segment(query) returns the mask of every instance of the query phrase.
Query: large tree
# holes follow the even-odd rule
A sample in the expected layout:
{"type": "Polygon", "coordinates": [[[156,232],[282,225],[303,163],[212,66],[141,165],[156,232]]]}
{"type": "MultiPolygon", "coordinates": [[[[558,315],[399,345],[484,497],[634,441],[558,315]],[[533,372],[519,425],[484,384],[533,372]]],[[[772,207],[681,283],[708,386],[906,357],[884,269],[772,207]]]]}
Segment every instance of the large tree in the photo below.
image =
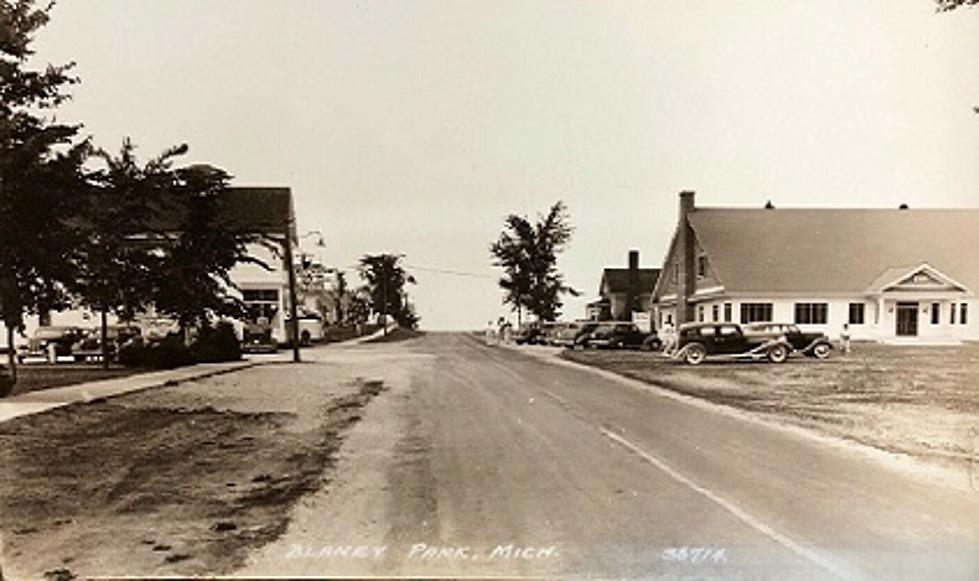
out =
{"type": "Polygon", "coordinates": [[[208,165],[194,165],[173,171],[173,184],[166,197],[169,213],[177,217],[160,236],[160,241],[151,254],[155,259],[151,266],[153,281],[150,299],[156,311],[175,318],[185,336],[188,330],[209,323],[214,316],[244,317],[244,305],[236,296],[234,283],[230,277],[231,270],[237,263],[250,262],[269,267],[248,253],[248,245],[253,242],[271,244],[260,236],[228,221],[222,214],[221,196],[231,178],[225,171],[208,165]]]}
{"type": "Polygon", "coordinates": [[[116,156],[100,149],[94,155],[103,162],[102,167],[90,172],[88,194],[79,210],[79,223],[84,236],[79,247],[81,258],[78,274],[71,287],[83,304],[100,314],[101,343],[103,365],[107,367],[109,359],[107,329],[107,315],[112,313],[123,319],[131,319],[146,307],[151,297],[157,247],[145,241],[156,238],[151,234],[158,225],[158,215],[168,211],[168,197],[175,185],[175,175],[171,168],[174,158],[187,151],[184,145],[168,149],[159,156],[142,165],[137,161],[133,142],[127,138],[116,156]]]}
{"type": "Polygon", "coordinates": [[[559,316],[563,305],[561,298],[564,294],[579,295],[577,291],[564,283],[563,276],[557,268],[558,255],[564,250],[574,232],[567,209],[562,201],[558,201],[533,224],[526,216],[511,214],[506,219],[504,228],[498,240],[491,245],[490,250],[495,266],[501,267],[504,272],[498,283],[505,292],[504,303],[512,306],[518,313],[518,326],[521,322],[524,307],[542,321],[553,321],[559,316]]]}
{"type": "Polygon", "coordinates": [[[404,256],[395,254],[381,254],[373,255],[367,254],[360,259],[359,272],[369,293],[371,310],[382,317],[385,334],[387,327],[387,317],[393,317],[398,324],[410,328],[416,328],[418,321],[414,309],[408,299],[404,286],[417,283],[415,278],[407,272],[401,262],[404,256]]]}
{"type": "Polygon", "coordinates": [[[30,62],[35,34],[48,22],[51,3],[38,8],[33,0],[0,0],[0,314],[7,331],[8,356],[12,374],[16,379],[16,360],[14,352],[14,331],[23,327],[25,315],[58,307],[65,297],[65,282],[73,279],[77,233],[71,218],[82,188],[82,166],[88,154],[89,144],[77,138],[80,127],[57,122],[53,111],[69,98],[67,89],[79,80],[70,73],[74,63],[33,68],[30,62]]]}

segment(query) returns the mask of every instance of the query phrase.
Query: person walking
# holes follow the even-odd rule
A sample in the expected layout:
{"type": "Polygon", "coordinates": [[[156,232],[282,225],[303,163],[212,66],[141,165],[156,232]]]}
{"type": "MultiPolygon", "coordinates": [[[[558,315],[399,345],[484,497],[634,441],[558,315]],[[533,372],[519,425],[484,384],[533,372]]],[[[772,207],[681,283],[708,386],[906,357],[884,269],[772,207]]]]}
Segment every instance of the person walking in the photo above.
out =
{"type": "Polygon", "coordinates": [[[844,355],[850,354],[851,349],[851,342],[850,344],[851,337],[848,323],[844,323],[841,331],[840,338],[841,350],[844,355]]]}

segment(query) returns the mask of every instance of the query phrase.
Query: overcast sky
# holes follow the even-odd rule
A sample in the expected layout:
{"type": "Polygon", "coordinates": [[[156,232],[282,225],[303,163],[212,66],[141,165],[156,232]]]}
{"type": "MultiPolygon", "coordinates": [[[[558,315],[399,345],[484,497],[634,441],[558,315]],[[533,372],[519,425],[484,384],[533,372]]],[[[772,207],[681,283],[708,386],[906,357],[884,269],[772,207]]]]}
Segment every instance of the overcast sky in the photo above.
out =
{"type": "Polygon", "coordinates": [[[595,297],[602,267],[625,265],[627,249],[639,248],[644,266],[660,266],[675,222],[678,190],[695,189],[699,205],[762,206],[769,198],[778,206],[979,206],[979,116],[970,111],[979,101],[979,9],[937,15],[930,0],[562,1],[438,1],[62,0],[38,41],[39,58],[50,61],[76,60],[82,81],[60,119],[83,122],[98,144],[112,149],[130,135],[146,157],[181,141],[192,146],[187,161],[215,163],[233,173],[238,185],[287,185],[294,191],[300,230],[320,229],[327,239],[326,258],[335,265],[352,265],[363,252],[404,252],[410,264],[479,274],[467,277],[418,271],[414,297],[426,328],[477,328],[504,312],[487,251],[508,212],[536,214],[560,198],[568,204],[577,231],[561,263],[570,283],[586,294],[567,303],[566,318],[582,317],[584,303],[595,297]]]}

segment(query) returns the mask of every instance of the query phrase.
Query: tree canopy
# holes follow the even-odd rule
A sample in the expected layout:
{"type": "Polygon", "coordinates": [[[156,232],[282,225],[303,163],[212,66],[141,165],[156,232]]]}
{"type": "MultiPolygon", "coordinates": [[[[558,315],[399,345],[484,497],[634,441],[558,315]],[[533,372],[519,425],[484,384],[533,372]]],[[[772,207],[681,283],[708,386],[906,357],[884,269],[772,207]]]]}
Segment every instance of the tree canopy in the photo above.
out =
{"type": "Polygon", "coordinates": [[[409,299],[405,288],[407,284],[416,284],[415,278],[407,272],[401,263],[403,256],[394,254],[369,254],[362,257],[359,264],[359,273],[365,284],[370,300],[370,307],[375,314],[392,317],[402,327],[413,329],[417,327],[419,319],[409,299]]]}
{"type": "Polygon", "coordinates": [[[502,268],[504,272],[499,281],[500,287],[505,291],[504,302],[517,311],[519,320],[525,307],[541,321],[552,321],[558,317],[562,306],[561,296],[568,293],[577,296],[578,292],[564,283],[563,275],[557,270],[557,256],[564,250],[573,233],[567,208],[562,201],[557,201],[544,216],[539,216],[536,223],[532,223],[524,216],[512,214],[505,219],[505,226],[497,241],[489,247],[494,265],[502,268]]]}

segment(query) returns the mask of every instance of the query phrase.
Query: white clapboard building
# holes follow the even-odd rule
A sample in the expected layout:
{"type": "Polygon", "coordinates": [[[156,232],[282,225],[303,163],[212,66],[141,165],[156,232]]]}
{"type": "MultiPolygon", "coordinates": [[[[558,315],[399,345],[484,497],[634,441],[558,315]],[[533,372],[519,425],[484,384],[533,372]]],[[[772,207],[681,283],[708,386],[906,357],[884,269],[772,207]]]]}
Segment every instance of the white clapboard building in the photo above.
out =
{"type": "Polygon", "coordinates": [[[805,330],[819,330],[837,338],[847,323],[853,338],[886,342],[930,344],[979,340],[979,254],[979,209],[910,209],[905,206],[889,209],[807,209],[745,208],[697,207],[694,192],[681,192],[678,225],[651,300],[653,319],[657,326],[695,321],[719,321],[745,323],[764,321],[795,323],[805,330]]]}

